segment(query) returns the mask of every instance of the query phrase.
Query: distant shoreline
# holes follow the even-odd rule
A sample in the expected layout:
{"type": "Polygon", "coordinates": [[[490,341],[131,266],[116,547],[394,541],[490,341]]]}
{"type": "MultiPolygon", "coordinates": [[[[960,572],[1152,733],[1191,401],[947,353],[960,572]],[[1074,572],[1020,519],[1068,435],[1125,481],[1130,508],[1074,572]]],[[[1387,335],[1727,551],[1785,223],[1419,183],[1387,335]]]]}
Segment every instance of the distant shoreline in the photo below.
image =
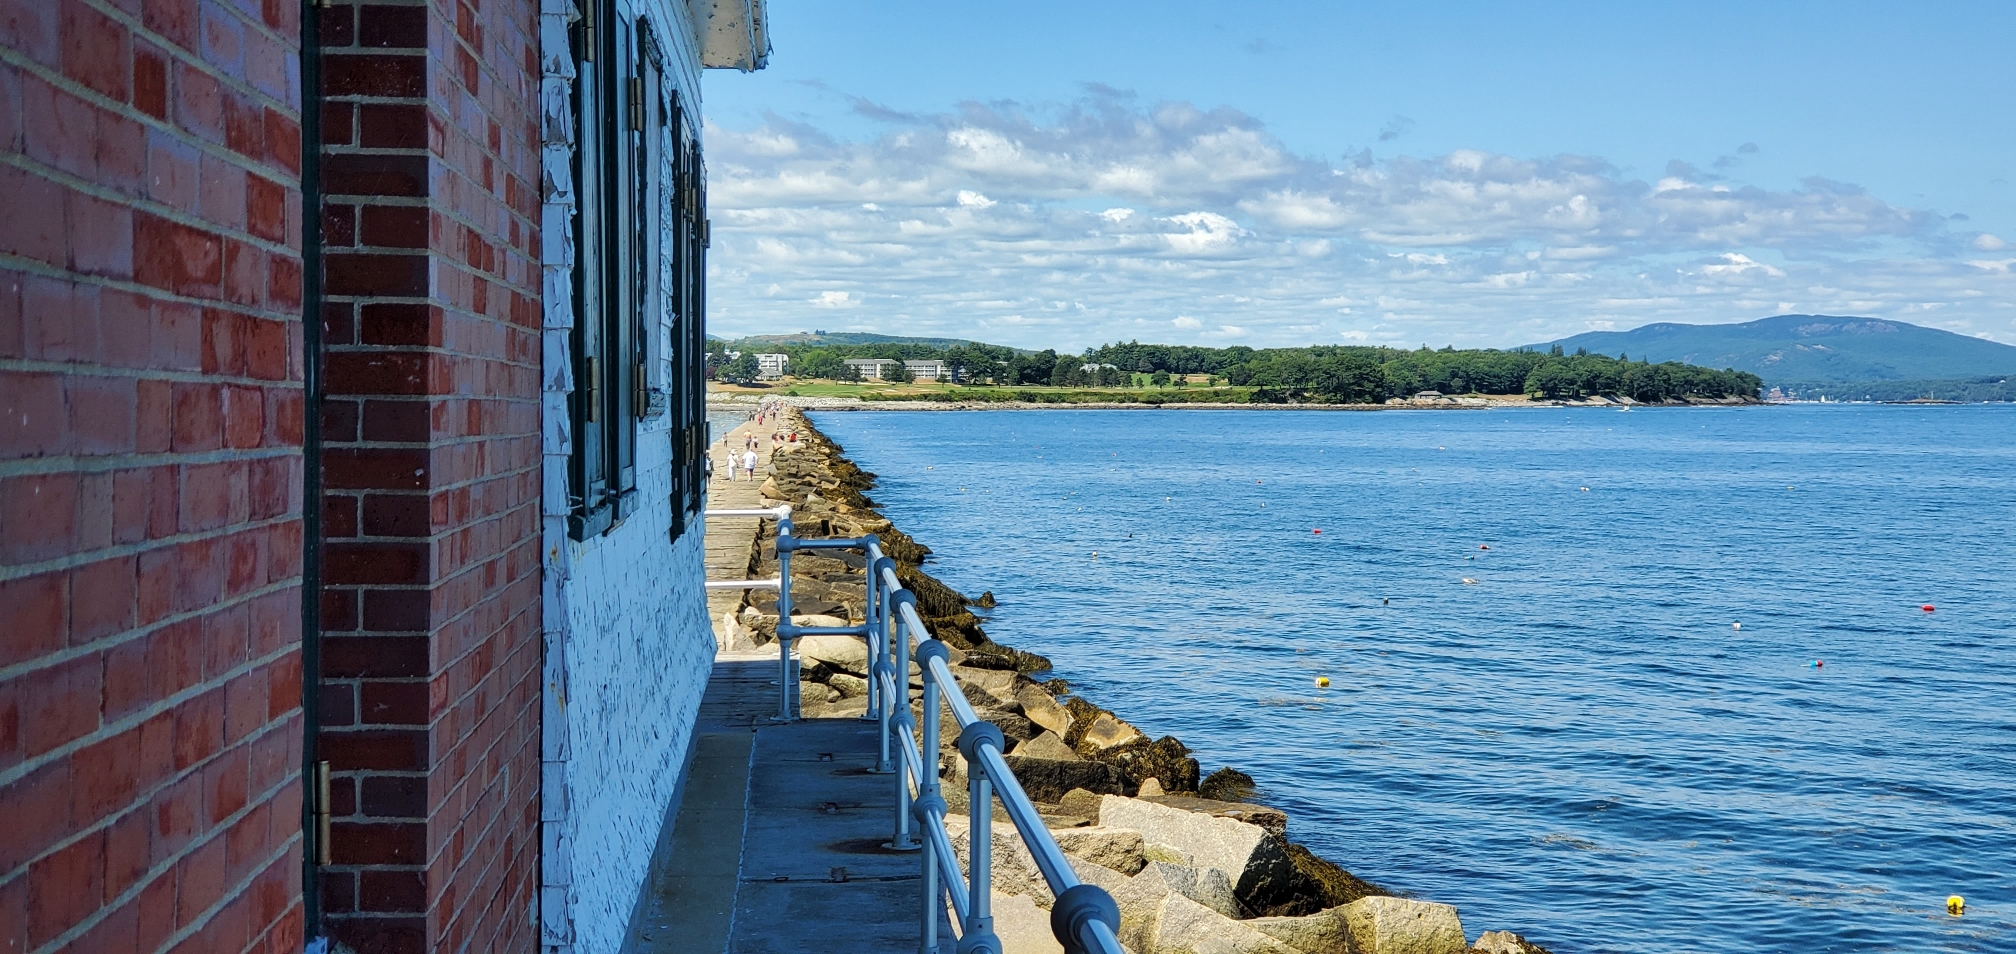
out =
{"type": "Polygon", "coordinates": [[[1408,410],[1478,410],[1532,408],[1587,408],[1625,410],[1633,408],[1766,406],[1769,402],[1752,399],[1713,399],[1666,403],[1640,403],[1599,398],[1579,401],[1547,400],[1496,400],[1489,398],[1453,398],[1374,404],[1248,403],[1214,402],[1081,402],[866,400],[855,398],[799,396],[744,392],[731,393],[709,392],[707,406],[726,409],[752,409],[768,402],[779,402],[801,410],[834,411],[958,411],[991,410],[1227,410],[1256,411],[1305,410],[1356,412],[1408,410]]]}

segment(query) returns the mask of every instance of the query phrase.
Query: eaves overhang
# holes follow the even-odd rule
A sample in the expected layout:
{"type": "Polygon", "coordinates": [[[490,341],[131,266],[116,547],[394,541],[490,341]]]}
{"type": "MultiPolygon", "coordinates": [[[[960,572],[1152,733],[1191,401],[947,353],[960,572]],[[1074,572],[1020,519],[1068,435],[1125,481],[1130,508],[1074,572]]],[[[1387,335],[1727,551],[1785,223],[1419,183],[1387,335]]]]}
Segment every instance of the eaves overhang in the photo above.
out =
{"type": "Polygon", "coordinates": [[[689,7],[698,33],[701,67],[713,69],[734,69],[746,72],[764,69],[771,49],[767,32],[764,0],[689,0],[689,7]]]}

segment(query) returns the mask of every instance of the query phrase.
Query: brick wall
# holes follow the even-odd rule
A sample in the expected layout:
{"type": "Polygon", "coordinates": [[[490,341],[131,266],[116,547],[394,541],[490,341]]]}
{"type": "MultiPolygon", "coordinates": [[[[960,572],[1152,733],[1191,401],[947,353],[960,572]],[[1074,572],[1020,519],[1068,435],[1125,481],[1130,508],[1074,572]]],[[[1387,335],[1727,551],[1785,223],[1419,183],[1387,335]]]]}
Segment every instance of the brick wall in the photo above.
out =
{"type": "Polygon", "coordinates": [[[536,887],[539,665],[539,306],[535,22],[531,0],[336,2],[322,13],[325,131],[323,147],[327,256],[327,398],[321,410],[325,443],[322,748],[333,772],[332,864],[320,877],[327,932],[361,951],[529,951],[536,945],[531,916],[536,887]]]}
{"type": "Polygon", "coordinates": [[[0,531],[0,951],[297,951],[301,948],[300,663],[301,296],[297,5],[289,2],[201,3],[196,0],[0,0],[0,531]]]}

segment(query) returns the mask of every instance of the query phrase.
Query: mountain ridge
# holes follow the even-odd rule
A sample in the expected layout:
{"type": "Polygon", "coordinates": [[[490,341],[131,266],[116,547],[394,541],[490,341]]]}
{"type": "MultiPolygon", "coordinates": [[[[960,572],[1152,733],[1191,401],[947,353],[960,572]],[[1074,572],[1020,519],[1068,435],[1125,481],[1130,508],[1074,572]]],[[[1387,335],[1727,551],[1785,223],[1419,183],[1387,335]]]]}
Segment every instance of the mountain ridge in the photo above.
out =
{"type": "Polygon", "coordinates": [[[2016,374],[2016,347],[1897,320],[1856,316],[1778,315],[1742,323],[1722,324],[1653,323],[1629,330],[1587,332],[1527,347],[1541,350],[1557,345],[1570,352],[1580,348],[1603,354],[1624,354],[1657,362],[1673,360],[1714,368],[1725,368],[1757,374],[1769,384],[1792,382],[1858,382],[1976,378],[2016,374]]]}

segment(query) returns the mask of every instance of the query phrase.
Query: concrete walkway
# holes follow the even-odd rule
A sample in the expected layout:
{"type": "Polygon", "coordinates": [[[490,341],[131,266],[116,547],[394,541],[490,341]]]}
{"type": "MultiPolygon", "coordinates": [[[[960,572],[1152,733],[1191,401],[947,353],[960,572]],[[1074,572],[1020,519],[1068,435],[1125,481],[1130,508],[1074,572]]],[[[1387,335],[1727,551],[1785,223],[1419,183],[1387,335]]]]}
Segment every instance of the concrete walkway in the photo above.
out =
{"type": "MultiPolygon", "coordinates": [[[[920,854],[884,849],[894,826],[894,777],[872,773],[878,746],[874,723],[851,718],[776,723],[778,660],[772,653],[718,654],[696,725],[694,761],[664,855],[624,948],[632,954],[804,954],[823,951],[908,952],[918,950],[921,905],[920,854]]],[[[709,579],[745,578],[755,520],[708,521],[707,563],[709,579]]],[[[756,507],[759,481],[731,482],[717,477],[710,494],[710,508],[756,507]]],[[[742,590],[712,593],[709,610],[716,623],[740,602],[742,590]]],[[[727,447],[739,453],[747,424],[726,436],[727,447]]],[[[760,428],[759,454],[767,463],[769,428],[760,428]]],[[[951,938],[950,925],[941,917],[940,939],[951,938]]],[[[724,448],[713,447],[718,468],[724,448]]]]}
{"type": "MultiPolygon", "coordinates": [[[[744,509],[762,506],[758,489],[762,483],[760,475],[767,469],[771,453],[770,428],[751,421],[737,426],[709,449],[714,461],[714,477],[708,491],[708,509],[744,509]],[[755,435],[759,460],[758,479],[729,480],[725,463],[730,451],[739,459],[748,435],[755,435]]],[[[756,518],[716,518],[705,522],[705,560],[709,579],[746,578],[750,548],[763,522],[756,518]]],[[[709,616],[715,629],[718,645],[724,644],[722,616],[740,606],[744,590],[713,590],[708,593],[709,616]]]]}

